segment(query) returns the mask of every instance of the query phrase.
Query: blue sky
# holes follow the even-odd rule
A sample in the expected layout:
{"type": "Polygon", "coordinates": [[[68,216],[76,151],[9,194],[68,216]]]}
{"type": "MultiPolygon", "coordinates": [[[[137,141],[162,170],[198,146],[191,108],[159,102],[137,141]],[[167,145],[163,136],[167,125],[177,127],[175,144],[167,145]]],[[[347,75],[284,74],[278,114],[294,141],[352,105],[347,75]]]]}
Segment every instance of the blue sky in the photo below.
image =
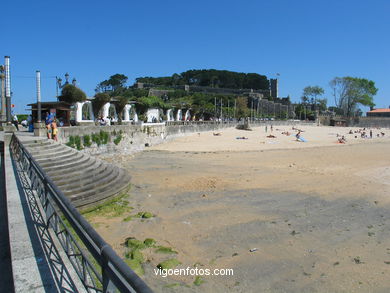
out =
{"type": "Polygon", "coordinates": [[[328,83],[335,76],[348,76],[364,77],[374,81],[379,90],[375,100],[377,107],[389,107],[390,100],[390,0],[359,1],[345,0],[309,1],[293,0],[189,1],[180,0],[152,1],[32,1],[6,0],[0,4],[2,15],[0,22],[1,28],[0,57],[11,55],[11,69],[13,100],[17,113],[25,112],[26,104],[36,101],[34,72],[41,69],[42,79],[42,101],[55,100],[55,76],[62,76],[67,72],[78,80],[78,86],[91,96],[97,83],[116,73],[123,73],[129,77],[129,86],[138,76],[166,76],[192,69],[223,69],[242,72],[255,72],[272,77],[280,73],[280,96],[290,95],[293,101],[299,101],[303,87],[310,85],[318,85],[324,88],[329,105],[334,103],[328,83]]]}

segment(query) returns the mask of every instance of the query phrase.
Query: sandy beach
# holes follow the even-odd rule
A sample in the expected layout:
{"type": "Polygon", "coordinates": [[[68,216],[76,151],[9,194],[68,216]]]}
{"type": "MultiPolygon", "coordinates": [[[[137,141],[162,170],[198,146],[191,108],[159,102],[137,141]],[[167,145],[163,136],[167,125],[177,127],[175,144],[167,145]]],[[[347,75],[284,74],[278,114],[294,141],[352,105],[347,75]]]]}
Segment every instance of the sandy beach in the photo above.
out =
{"type": "Polygon", "coordinates": [[[390,252],[390,129],[373,129],[373,139],[361,138],[357,128],[298,126],[307,142],[297,142],[294,130],[286,126],[274,126],[272,131],[263,127],[254,127],[252,131],[229,129],[213,132],[196,133],[154,146],[139,154],[111,156],[104,159],[127,169],[132,177],[132,188],[127,199],[133,208],[132,214],[144,211],[154,214],[153,218],[122,221],[128,214],[115,217],[96,216],[88,218],[100,233],[122,256],[127,249],[122,245],[128,236],[138,239],[153,238],[160,245],[170,247],[178,253],[174,255],[162,255],[149,248],[143,251],[146,261],[143,265],[145,271],[144,280],[157,292],[390,292],[390,252]],[[201,284],[194,284],[195,276],[175,276],[164,278],[155,275],[153,271],[159,262],[174,257],[182,263],[177,268],[193,267],[206,268],[234,268],[234,276],[203,276],[201,284]],[[346,136],[346,144],[338,144],[337,134],[346,136]],[[266,138],[270,133],[277,138],[266,138]],[[376,136],[385,131],[385,136],[376,136]],[[289,136],[281,132],[291,132],[289,136]]]}

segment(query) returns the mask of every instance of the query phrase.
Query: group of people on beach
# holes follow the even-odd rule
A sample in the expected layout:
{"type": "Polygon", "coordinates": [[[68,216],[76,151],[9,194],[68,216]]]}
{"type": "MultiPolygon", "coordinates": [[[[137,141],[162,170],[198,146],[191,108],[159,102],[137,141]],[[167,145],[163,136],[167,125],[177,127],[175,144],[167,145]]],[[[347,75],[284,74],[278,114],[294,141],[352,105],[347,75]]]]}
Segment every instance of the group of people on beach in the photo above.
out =
{"type": "Polygon", "coordinates": [[[47,131],[47,135],[48,139],[52,139],[56,141],[58,141],[57,134],[58,136],[58,131],[57,120],[55,114],[46,112],[46,116],[45,121],[47,131]]]}
{"type": "MultiPolygon", "coordinates": [[[[373,129],[369,129],[363,128],[356,130],[352,130],[352,129],[347,133],[354,136],[355,140],[356,139],[360,136],[360,138],[368,139],[369,138],[371,139],[375,137],[375,133],[374,135],[373,129]]],[[[338,143],[345,144],[347,141],[346,136],[342,135],[341,135],[337,133],[336,135],[338,142],[338,143]]],[[[376,137],[384,137],[385,135],[386,134],[382,131],[380,131],[380,132],[376,134],[376,137]]],[[[379,127],[378,130],[380,129],[379,127]]]]}

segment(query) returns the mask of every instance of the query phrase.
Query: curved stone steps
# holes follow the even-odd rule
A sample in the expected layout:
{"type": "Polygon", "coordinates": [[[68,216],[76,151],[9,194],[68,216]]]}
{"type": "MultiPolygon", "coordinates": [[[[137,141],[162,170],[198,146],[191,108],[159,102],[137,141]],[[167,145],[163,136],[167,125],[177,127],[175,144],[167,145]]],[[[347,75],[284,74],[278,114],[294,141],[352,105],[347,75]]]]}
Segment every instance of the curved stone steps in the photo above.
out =
{"type": "Polygon", "coordinates": [[[34,147],[38,147],[48,145],[53,143],[52,141],[46,140],[35,140],[30,141],[27,141],[22,144],[27,148],[34,147]]]}
{"type": "Polygon", "coordinates": [[[97,186],[94,190],[90,190],[82,192],[76,194],[72,194],[71,197],[73,199],[84,199],[87,197],[94,195],[96,196],[97,194],[108,191],[110,189],[113,187],[115,187],[117,183],[121,182],[121,180],[123,180],[125,176],[124,173],[125,171],[122,169],[118,169],[120,170],[120,172],[117,177],[113,180],[103,185],[99,186],[97,186]]]}
{"type": "Polygon", "coordinates": [[[108,198],[119,194],[128,188],[131,178],[127,171],[119,168],[116,166],[97,159],[64,145],[51,141],[31,141],[23,143],[44,171],[72,202],[76,207],[87,206],[108,198]]]}
{"type": "Polygon", "coordinates": [[[98,161],[93,164],[89,167],[81,171],[75,172],[70,175],[67,176],[59,175],[51,177],[52,179],[56,181],[57,186],[67,185],[82,183],[89,178],[96,178],[100,174],[106,172],[106,168],[111,168],[111,166],[104,164],[103,163],[98,161]]]}
{"type": "Polygon", "coordinates": [[[42,168],[48,168],[49,171],[52,168],[58,168],[69,164],[73,162],[76,162],[83,159],[85,156],[81,153],[72,153],[65,156],[59,157],[56,156],[52,158],[38,161],[38,162],[42,168]]]}
{"type": "Polygon", "coordinates": [[[83,155],[83,159],[79,161],[70,163],[64,166],[61,166],[61,168],[52,168],[47,170],[46,173],[51,176],[49,177],[66,176],[70,176],[74,173],[84,172],[85,169],[89,166],[93,164],[93,159],[91,160],[86,159],[83,155]]]}
{"type": "Polygon", "coordinates": [[[98,175],[92,175],[94,176],[87,179],[86,179],[82,185],[69,184],[64,186],[64,190],[61,190],[66,194],[77,194],[105,184],[111,182],[115,177],[119,175],[119,169],[117,168],[112,168],[111,170],[107,170],[103,172],[98,175]]]}
{"type": "Polygon", "coordinates": [[[52,154],[57,152],[58,150],[63,149],[61,145],[52,143],[52,144],[45,145],[37,147],[37,146],[32,147],[27,147],[27,148],[32,155],[39,155],[52,154]]]}
{"type": "Polygon", "coordinates": [[[61,163],[56,165],[57,166],[52,166],[44,168],[45,172],[51,175],[59,173],[66,174],[70,174],[70,173],[75,171],[80,170],[86,166],[87,166],[92,163],[94,159],[90,157],[83,154],[80,158],[71,162],[69,162],[62,164],[61,163]]]}
{"type": "Polygon", "coordinates": [[[108,186],[104,187],[92,194],[87,192],[73,196],[71,200],[75,203],[76,206],[84,205],[88,205],[92,204],[97,201],[101,201],[113,196],[120,194],[125,191],[126,191],[130,183],[131,177],[127,174],[124,175],[122,174],[119,179],[112,183],[116,187],[113,189],[108,186]]]}
{"type": "MultiPolygon", "coordinates": [[[[58,150],[59,151],[55,153],[56,157],[56,158],[60,158],[65,156],[68,155],[74,154],[77,151],[70,149],[62,149],[58,150]]],[[[34,159],[39,162],[42,161],[46,160],[49,157],[45,154],[40,154],[42,155],[34,155],[34,159]]]]}

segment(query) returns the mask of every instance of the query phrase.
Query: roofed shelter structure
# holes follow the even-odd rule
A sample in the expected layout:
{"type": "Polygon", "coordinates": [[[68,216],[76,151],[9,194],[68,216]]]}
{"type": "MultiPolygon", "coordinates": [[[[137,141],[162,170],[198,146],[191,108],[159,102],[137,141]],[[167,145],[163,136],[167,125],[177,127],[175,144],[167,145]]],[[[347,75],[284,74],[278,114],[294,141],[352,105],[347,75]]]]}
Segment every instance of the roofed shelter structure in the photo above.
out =
{"type": "Polygon", "coordinates": [[[367,112],[367,117],[385,117],[390,118],[390,107],[388,108],[380,108],[372,110],[367,112]]]}
{"type": "MultiPolygon", "coordinates": [[[[68,126],[71,124],[71,120],[72,120],[71,114],[73,110],[73,106],[72,105],[65,102],[60,102],[54,101],[56,102],[41,102],[41,116],[43,120],[46,117],[47,113],[55,113],[56,119],[63,123],[63,126],[68,126]]],[[[37,121],[38,115],[38,110],[37,103],[28,104],[28,106],[31,106],[31,110],[33,121],[37,121]]]]}

